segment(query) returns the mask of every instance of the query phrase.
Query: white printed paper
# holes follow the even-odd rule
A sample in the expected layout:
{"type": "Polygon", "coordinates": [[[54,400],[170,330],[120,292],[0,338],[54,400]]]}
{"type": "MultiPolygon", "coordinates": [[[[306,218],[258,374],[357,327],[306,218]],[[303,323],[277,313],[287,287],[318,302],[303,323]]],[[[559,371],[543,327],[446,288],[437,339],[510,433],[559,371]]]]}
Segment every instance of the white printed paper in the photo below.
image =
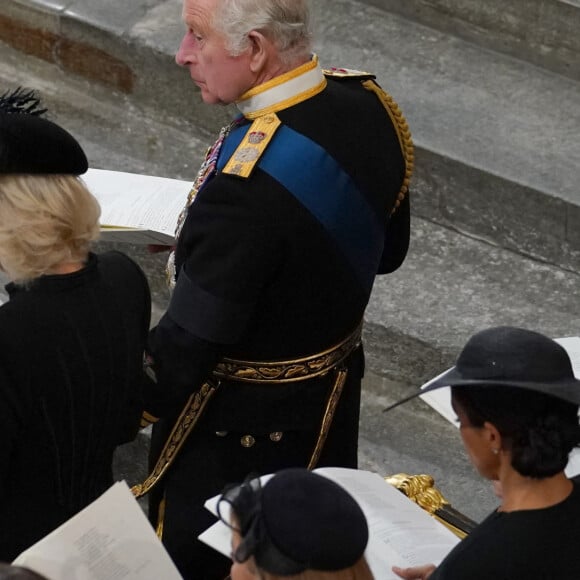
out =
{"type": "Polygon", "coordinates": [[[72,518],[18,556],[13,564],[27,567],[53,580],[180,580],[181,576],[170,558],[125,482],[115,484],[100,497],[72,518]]]}
{"type": "Polygon", "coordinates": [[[101,217],[102,239],[113,241],[127,241],[132,243],[161,244],[172,244],[179,214],[185,205],[191,186],[191,182],[167,178],[106,170],[90,169],[82,177],[88,188],[100,203],[102,212],[101,217]]]}

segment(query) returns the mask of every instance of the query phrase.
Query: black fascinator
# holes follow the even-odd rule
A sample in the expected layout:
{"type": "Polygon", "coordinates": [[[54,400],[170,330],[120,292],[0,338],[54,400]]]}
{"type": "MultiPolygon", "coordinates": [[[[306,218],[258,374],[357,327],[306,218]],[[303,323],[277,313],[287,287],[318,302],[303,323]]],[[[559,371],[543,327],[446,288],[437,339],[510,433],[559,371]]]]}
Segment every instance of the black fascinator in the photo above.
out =
{"type": "Polygon", "coordinates": [[[259,569],[282,576],[296,575],[306,570],[339,571],[354,565],[364,554],[368,540],[368,525],[363,511],[349,493],[333,481],[305,469],[294,468],[280,471],[262,486],[259,479],[250,480],[225,492],[219,502],[218,509],[221,520],[240,534],[241,540],[233,555],[234,561],[243,562],[253,556],[259,569]],[[227,506],[231,506],[232,520],[227,506]]]}

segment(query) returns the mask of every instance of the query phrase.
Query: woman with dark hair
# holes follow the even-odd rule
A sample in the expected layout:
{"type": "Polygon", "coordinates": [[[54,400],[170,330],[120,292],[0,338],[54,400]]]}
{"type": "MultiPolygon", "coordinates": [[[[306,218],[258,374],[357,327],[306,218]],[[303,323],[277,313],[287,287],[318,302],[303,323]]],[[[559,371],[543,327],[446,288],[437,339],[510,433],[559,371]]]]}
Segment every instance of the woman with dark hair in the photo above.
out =
{"type": "Polygon", "coordinates": [[[349,493],[333,481],[305,469],[294,468],[280,471],[262,486],[259,479],[253,479],[224,493],[218,505],[220,517],[232,530],[232,555],[231,580],[374,580],[363,553],[368,541],[368,527],[364,513],[349,493]]]}
{"type": "Polygon", "coordinates": [[[144,379],[142,360],[150,317],[150,298],[147,280],[137,264],[120,252],[91,253],[91,244],[99,235],[99,205],[78,176],[87,170],[87,159],[78,142],[66,130],[34,113],[36,98],[26,91],[0,96],[0,268],[11,281],[6,287],[10,300],[0,306],[0,549],[0,560],[11,561],[20,553],[101,495],[113,483],[112,462],[115,447],[136,437],[142,412],[144,379]]]}
{"type": "Polygon", "coordinates": [[[569,357],[561,346],[541,334],[517,328],[502,327],[485,330],[471,338],[461,353],[456,366],[430,386],[427,391],[451,385],[453,407],[458,417],[463,443],[473,465],[484,478],[499,482],[502,504],[465,539],[455,547],[437,568],[431,565],[394,570],[401,578],[429,580],[549,579],[576,580],[580,578],[580,552],[577,545],[580,534],[580,485],[568,479],[564,471],[570,453],[580,442],[578,411],[580,400],[580,382],[574,377],[569,357]]]}

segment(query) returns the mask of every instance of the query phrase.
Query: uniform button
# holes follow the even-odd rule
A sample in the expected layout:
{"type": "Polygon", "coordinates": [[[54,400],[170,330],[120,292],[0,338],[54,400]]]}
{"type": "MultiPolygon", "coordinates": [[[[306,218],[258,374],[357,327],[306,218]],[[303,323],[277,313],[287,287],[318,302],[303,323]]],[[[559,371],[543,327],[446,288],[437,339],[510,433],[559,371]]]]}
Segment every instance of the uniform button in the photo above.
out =
{"type": "Polygon", "coordinates": [[[228,435],[228,431],[216,431],[215,433],[217,437],[222,437],[222,438],[227,436],[228,435]]]}
{"type": "Polygon", "coordinates": [[[283,432],[274,432],[270,433],[269,437],[272,442],[278,442],[282,439],[283,435],[283,432]]]}
{"type": "Polygon", "coordinates": [[[241,438],[240,442],[243,447],[248,448],[252,447],[255,443],[255,438],[251,435],[245,435],[241,438]]]}

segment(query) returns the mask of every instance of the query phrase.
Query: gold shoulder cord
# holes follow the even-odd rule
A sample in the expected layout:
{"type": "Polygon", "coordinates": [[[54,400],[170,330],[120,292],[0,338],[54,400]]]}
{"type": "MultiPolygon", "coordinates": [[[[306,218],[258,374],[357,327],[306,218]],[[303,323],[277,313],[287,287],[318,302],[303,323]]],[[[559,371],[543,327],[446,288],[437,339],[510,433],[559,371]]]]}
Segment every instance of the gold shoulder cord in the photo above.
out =
{"type": "Polygon", "coordinates": [[[409,186],[414,167],[414,146],[408,124],[401,110],[392,97],[372,80],[366,80],[361,83],[366,89],[375,93],[385,108],[395,128],[405,163],[405,174],[402,187],[397,197],[395,205],[391,211],[391,215],[394,214],[409,191],[409,186]]]}

